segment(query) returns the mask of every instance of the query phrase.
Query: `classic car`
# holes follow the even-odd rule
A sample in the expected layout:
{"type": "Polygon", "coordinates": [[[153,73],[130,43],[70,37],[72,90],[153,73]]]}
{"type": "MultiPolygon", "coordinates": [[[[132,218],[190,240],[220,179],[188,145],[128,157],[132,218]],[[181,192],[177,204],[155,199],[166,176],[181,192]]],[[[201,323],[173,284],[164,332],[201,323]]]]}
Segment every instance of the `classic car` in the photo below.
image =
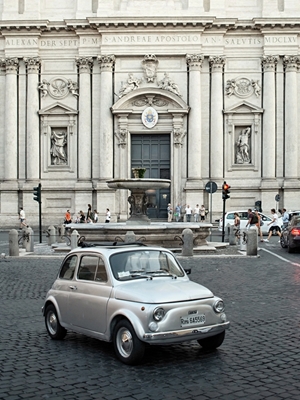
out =
{"type": "Polygon", "coordinates": [[[229,327],[222,299],[216,296],[207,288],[190,280],[187,274],[190,270],[185,271],[172,252],[164,248],[147,246],[134,243],[122,246],[110,245],[88,245],[91,247],[80,247],[70,251],[63,261],[56,279],[46,297],[43,308],[46,328],[50,337],[56,340],[63,339],[68,330],[113,343],[116,355],[124,364],[136,364],[142,360],[146,345],[164,345],[196,340],[205,349],[215,349],[221,345],[225,336],[225,330],[229,327]]]}

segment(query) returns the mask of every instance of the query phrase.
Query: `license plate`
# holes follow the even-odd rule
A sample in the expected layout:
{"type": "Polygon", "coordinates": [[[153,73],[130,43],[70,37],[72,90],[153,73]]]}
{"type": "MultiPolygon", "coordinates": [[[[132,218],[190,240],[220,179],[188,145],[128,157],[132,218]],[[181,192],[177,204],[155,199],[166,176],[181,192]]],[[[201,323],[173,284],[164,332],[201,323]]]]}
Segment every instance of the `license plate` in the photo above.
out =
{"type": "Polygon", "coordinates": [[[204,314],[201,314],[197,315],[192,315],[180,317],[181,326],[183,327],[186,326],[200,325],[205,323],[206,319],[204,314]]]}

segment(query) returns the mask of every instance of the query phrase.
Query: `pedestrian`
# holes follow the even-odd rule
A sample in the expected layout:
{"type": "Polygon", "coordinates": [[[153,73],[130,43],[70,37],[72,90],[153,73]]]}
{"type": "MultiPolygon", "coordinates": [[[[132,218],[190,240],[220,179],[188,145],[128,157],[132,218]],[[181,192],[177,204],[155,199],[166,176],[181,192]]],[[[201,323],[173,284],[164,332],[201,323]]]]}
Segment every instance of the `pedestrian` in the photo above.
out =
{"type": "Polygon", "coordinates": [[[179,222],[180,221],[181,213],[181,207],[179,203],[178,203],[176,207],[175,208],[175,212],[174,214],[176,222],[179,222]]]}
{"type": "Polygon", "coordinates": [[[191,222],[192,210],[190,206],[188,204],[187,207],[185,209],[186,216],[186,220],[187,222],[191,222]]]}
{"type": "Polygon", "coordinates": [[[205,206],[203,205],[201,205],[200,210],[200,215],[201,221],[205,221],[206,211],[205,206]]]}
{"type": "Polygon", "coordinates": [[[106,209],[106,214],[105,223],[109,223],[110,222],[111,214],[109,208],[106,209]]]}
{"type": "Polygon", "coordinates": [[[167,208],[168,218],[168,222],[172,222],[173,212],[173,210],[171,204],[169,203],[167,208]]]}
{"type": "Polygon", "coordinates": [[[259,210],[255,209],[254,212],[257,217],[257,221],[258,220],[256,224],[255,224],[257,228],[258,232],[260,236],[260,241],[263,242],[263,236],[261,226],[261,216],[258,211],[259,210]]]}
{"type": "Polygon", "coordinates": [[[23,207],[20,207],[19,215],[20,225],[20,229],[25,228],[23,227],[27,227],[26,221],[25,210],[24,212],[23,207]]]}
{"type": "Polygon", "coordinates": [[[93,222],[96,223],[98,222],[98,212],[95,208],[94,211],[94,218],[93,222]]]}
{"type": "Polygon", "coordinates": [[[193,211],[194,220],[195,222],[199,222],[199,215],[200,211],[199,204],[196,204],[196,206],[193,211]]]}
{"type": "Polygon", "coordinates": [[[238,213],[236,211],[234,214],[234,227],[236,239],[238,242],[240,235],[240,218],[238,213]]]}
{"type": "Polygon", "coordinates": [[[282,216],[283,228],[286,228],[288,226],[289,220],[289,215],[286,209],[284,207],[282,210],[283,214],[282,216]]]}
{"type": "Polygon", "coordinates": [[[91,204],[88,204],[87,216],[86,217],[86,222],[91,223],[89,222],[93,222],[93,217],[92,208],[91,204]]]}
{"type": "Polygon", "coordinates": [[[70,212],[70,210],[68,209],[65,214],[65,217],[64,224],[68,224],[72,223],[72,218],[70,212]]]}
{"type": "Polygon", "coordinates": [[[248,212],[248,221],[246,225],[246,229],[249,226],[250,229],[252,227],[255,226],[258,221],[258,220],[257,216],[253,213],[251,209],[249,207],[248,212]]]}
{"type": "Polygon", "coordinates": [[[79,215],[79,222],[81,223],[85,223],[86,221],[85,215],[82,210],[80,210],[79,215]]]}
{"type": "Polygon", "coordinates": [[[278,222],[278,216],[274,208],[271,209],[272,217],[272,221],[267,225],[270,226],[269,231],[268,238],[263,240],[265,241],[263,242],[269,242],[269,240],[273,233],[273,231],[277,231],[276,232],[279,237],[281,237],[281,229],[278,222]]]}

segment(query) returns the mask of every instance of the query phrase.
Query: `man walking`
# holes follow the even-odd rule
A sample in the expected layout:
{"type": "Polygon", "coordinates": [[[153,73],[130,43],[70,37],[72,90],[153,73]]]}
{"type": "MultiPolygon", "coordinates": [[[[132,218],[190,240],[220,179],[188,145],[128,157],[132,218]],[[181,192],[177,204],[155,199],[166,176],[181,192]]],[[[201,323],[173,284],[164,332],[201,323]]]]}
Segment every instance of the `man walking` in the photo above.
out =
{"type": "Polygon", "coordinates": [[[274,230],[275,230],[279,237],[281,237],[281,230],[278,221],[278,216],[276,213],[275,208],[271,209],[272,217],[273,217],[271,222],[267,225],[270,226],[269,231],[268,238],[263,240],[265,241],[263,242],[269,242],[269,240],[272,235],[274,230]]]}

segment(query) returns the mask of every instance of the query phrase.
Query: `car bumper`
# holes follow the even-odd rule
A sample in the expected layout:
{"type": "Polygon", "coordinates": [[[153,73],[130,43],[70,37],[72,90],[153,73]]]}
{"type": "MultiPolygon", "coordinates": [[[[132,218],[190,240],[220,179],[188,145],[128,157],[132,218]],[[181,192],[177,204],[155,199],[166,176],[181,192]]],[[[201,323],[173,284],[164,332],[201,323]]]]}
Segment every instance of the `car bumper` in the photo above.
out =
{"type": "Polygon", "coordinates": [[[223,323],[209,326],[197,327],[193,327],[186,329],[167,332],[158,332],[148,333],[144,334],[143,339],[146,342],[150,344],[167,344],[178,343],[191,340],[197,340],[216,335],[220,333],[229,328],[230,322],[228,321],[223,323]]]}

